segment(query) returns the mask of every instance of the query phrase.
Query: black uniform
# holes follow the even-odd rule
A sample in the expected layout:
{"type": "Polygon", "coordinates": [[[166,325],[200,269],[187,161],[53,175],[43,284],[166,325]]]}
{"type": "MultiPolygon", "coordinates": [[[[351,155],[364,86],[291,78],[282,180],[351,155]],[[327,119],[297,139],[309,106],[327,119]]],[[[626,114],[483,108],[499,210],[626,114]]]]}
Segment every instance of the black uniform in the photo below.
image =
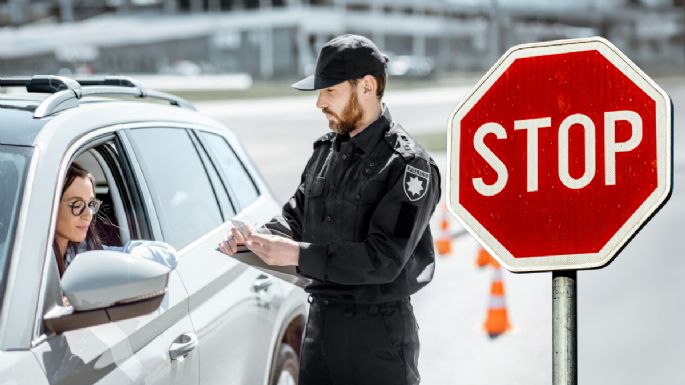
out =
{"type": "Polygon", "coordinates": [[[434,253],[429,221],[440,196],[440,176],[434,161],[391,117],[386,107],[383,113],[377,120],[353,138],[332,133],[324,135],[314,143],[314,152],[302,175],[301,182],[295,194],[283,208],[283,215],[265,225],[273,233],[290,237],[300,243],[299,273],[314,279],[306,289],[312,303],[301,356],[300,384],[314,385],[337,384],[419,384],[417,367],[418,347],[417,326],[408,297],[433,279],[434,253]]]}

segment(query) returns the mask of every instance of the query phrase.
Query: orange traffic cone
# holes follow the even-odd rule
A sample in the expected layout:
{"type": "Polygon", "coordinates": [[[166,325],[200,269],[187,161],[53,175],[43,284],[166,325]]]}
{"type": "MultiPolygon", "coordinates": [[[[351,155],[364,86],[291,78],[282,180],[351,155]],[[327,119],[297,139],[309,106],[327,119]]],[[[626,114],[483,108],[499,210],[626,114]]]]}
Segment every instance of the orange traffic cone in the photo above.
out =
{"type": "Polygon", "coordinates": [[[478,253],[476,260],[476,265],[481,268],[485,267],[488,265],[494,266],[498,266],[497,262],[485,249],[481,247],[478,253]]]}
{"type": "Polygon", "coordinates": [[[501,268],[498,265],[493,268],[493,279],[491,285],[489,304],[485,323],[482,325],[487,334],[492,338],[496,337],[509,330],[511,326],[509,323],[504,294],[504,287],[501,268]]]}
{"type": "Polygon", "coordinates": [[[435,241],[436,252],[440,255],[446,255],[451,253],[452,249],[452,242],[451,235],[449,231],[449,215],[445,204],[444,202],[440,204],[441,216],[439,227],[438,237],[435,241]]]}

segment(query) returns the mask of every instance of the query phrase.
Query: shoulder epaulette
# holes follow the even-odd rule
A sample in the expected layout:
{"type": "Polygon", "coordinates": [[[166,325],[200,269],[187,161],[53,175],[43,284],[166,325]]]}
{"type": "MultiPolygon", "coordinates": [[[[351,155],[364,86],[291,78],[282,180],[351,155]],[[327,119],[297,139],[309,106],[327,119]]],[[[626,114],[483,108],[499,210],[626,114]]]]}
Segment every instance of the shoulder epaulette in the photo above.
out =
{"type": "Polygon", "coordinates": [[[417,157],[429,159],[429,157],[425,150],[412,138],[411,138],[400,124],[393,122],[388,130],[384,135],[384,139],[392,149],[400,155],[407,161],[417,157]]]}
{"type": "Polygon", "coordinates": [[[320,137],[313,143],[313,147],[315,147],[320,144],[326,142],[332,142],[335,137],[336,134],[332,132],[330,132],[325,134],[320,137]]]}

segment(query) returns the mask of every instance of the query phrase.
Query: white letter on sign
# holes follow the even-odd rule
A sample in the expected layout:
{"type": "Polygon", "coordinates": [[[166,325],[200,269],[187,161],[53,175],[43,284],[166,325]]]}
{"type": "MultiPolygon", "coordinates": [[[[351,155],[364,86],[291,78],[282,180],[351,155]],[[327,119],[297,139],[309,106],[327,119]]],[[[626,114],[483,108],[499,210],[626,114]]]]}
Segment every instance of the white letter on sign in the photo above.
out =
{"type": "Polygon", "coordinates": [[[498,139],[506,139],[506,131],[502,126],[493,122],[482,124],[476,132],[474,138],[474,148],[495,171],[497,174],[497,180],[491,185],[485,184],[481,178],[473,178],[473,184],[475,189],[483,196],[491,196],[495,195],[501,191],[507,183],[508,173],[505,164],[484,144],[484,137],[489,134],[495,134],[498,139]]]}
{"type": "Polygon", "coordinates": [[[551,117],[544,118],[523,120],[516,120],[514,123],[514,129],[516,130],[527,129],[527,192],[538,191],[538,128],[546,128],[551,126],[551,117]]]}
{"type": "Polygon", "coordinates": [[[642,121],[640,116],[634,111],[620,111],[606,112],[604,116],[604,142],[605,148],[604,152],[605,162],[605,185],[616,185],[616,175],[615,154],[618,152],[627,152],[636,148],[641,141],[643,132],[642,127],[642,121]],[[628,121],[631,126],[631,136],[628,141],[620,143],[616,143],[615,133],[616,129],[616,122],[620,120],[628,121]]]}
{"type": "Polygon", "coordinates": [[[595,141],[595,127],[593,122],[588,116],[577,113],[569,116],[563,120],[559,128],[558,139],[558,143],[559,149],[558,153],[559,169],[559,177],[563,184],[572,189],[579,189],[587,186],[594,177],[596,168],[595,160],[596,160],[595,150],[596,146],[595,141]],[[569,128],[575,124],[582,124],[584,133],[584,152],[585,158],[584,165],[585,169],[583,175],[577,179],[572,177],[569,172],[569,128]]]}

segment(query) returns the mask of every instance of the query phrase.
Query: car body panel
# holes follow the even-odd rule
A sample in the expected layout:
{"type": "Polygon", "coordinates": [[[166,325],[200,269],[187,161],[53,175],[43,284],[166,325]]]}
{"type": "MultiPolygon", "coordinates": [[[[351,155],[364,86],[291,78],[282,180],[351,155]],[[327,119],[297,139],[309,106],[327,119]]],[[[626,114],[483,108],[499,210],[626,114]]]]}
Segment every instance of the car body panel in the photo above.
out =
{"type": "Polygon", "coordinates": [[[49,385],[44,373],[33,355],[30,351],[21,350],[23,351],[0,351],[0,380],[3,384],[20,384],[43,385],[49,385]]]}
{"type": "MultiPolygon", "coordinates": [[[[273,356],[269,346],[273,346],[279,331],[277,326],[282,323],[284,301],[287,287],[291,303],[294,297],[303,303],[301,289],[297,289],[273,277],[266,278],[271,284],[262,292],[256,292],[251,288],[266,276],[259,270],[249,267],[215,250],[228,232],[229,224],[224,224],[204,238],[186,248],[179,259],[178,269],[189,293],[190,315],[200,341],[200,350],[203,358],[201,364],[201,384],[266,384],[273,356]],[[235,325],[230,328],[222,328],[218,326],[229,323],[235,325]]],[[[278,208],[263,196],[240,214],[265,222],[267,215],[278,208]]]]}

